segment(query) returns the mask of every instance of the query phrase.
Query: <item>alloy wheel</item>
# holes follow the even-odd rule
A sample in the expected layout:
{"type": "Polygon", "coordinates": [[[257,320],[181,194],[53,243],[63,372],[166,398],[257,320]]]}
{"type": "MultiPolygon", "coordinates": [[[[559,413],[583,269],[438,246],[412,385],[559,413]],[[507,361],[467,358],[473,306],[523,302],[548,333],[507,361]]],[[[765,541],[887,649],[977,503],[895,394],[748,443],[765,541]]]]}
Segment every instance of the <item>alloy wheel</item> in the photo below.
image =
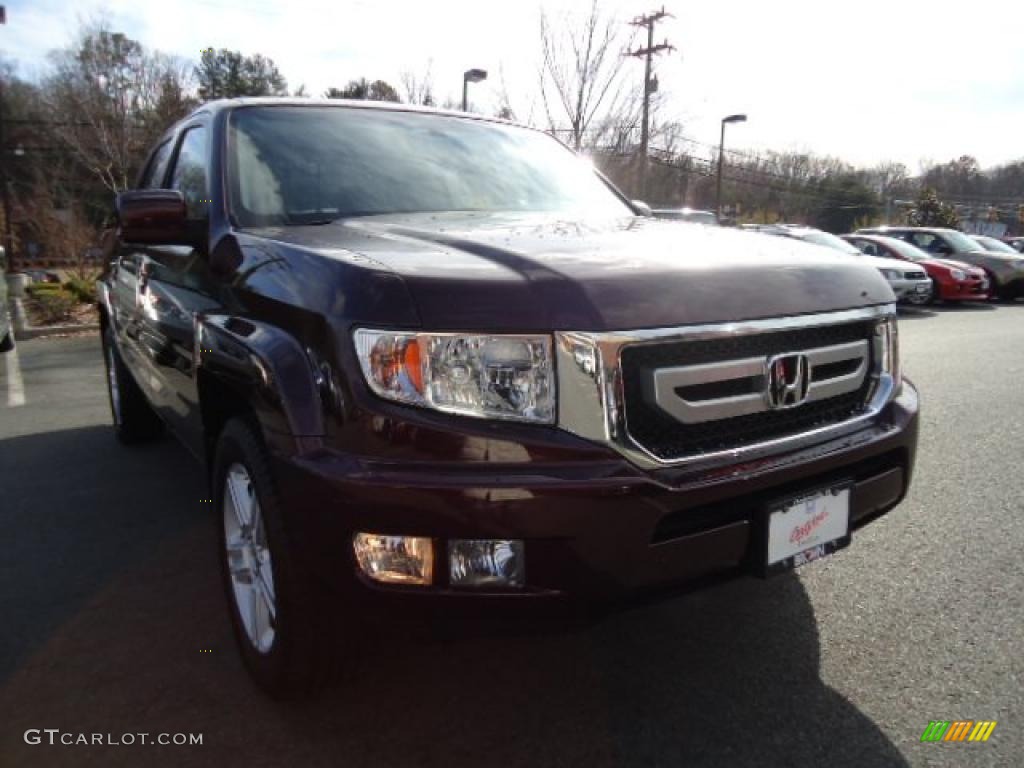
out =
{"type": "Polygon", "coordinates": [[[227,563],[233,589],[232,593],[241,622],[252,646],[261,653],[269,653],[276,635],[276,604],[271,556],[267,540],[265,523],[249,472],[241,463],[233,463],[225,475],[223,494],[223,520],[227,563]]]}

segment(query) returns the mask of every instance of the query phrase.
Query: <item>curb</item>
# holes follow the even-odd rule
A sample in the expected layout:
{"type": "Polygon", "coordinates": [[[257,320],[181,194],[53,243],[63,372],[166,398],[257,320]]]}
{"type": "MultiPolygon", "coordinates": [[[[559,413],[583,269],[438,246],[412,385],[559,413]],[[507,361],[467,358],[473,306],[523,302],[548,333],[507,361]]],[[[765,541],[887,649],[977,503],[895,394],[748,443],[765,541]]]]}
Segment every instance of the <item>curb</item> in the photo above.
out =
{"type": "Polygon", "coordinates": [[[17,341],[76,333],[98,332],[100,328],[98,323],[84,324],[68,324],[48,326],[30,326],[23,304],[23,299],[16,297],[11,298],[11,318],[14,331],[14,336],[17,341]]]}

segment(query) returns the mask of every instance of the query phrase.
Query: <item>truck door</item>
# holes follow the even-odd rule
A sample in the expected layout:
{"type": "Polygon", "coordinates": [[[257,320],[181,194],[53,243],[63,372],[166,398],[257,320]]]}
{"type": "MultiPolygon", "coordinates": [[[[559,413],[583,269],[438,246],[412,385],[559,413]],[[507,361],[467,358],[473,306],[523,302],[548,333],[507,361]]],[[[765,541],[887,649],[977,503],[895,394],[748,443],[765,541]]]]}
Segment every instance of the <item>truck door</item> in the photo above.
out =
{"type": "MultiPolygon", "coordinates": [[[[157,391],[152,400],[165,421],[194,452],[202,453],[202,425],[194,366],[194,321],[196,313],[218,308],[216,283],[211,277],[204,247],[182,246],[154,246],[147,249],[140,267],[139,290],[139,340],[144,349],[148,375],[157,391]]],[[[199,122],[184,128],[165,186],[181,191],[186,203],[190,228],[203,235],[202,241],[208,240],[209,218],[209,129],[205,123],[199,122]]]]}
{"type": "MultiPolygon", "coordinates": [[[[139,345],[139,321],[140,303],[139,284],[140,268],[144,260],[144,248],[138,245],[118,242],[114,256],[111,299],[112,328],[117,337],[118,346],[122,353],[122,358],[140,387],[152,398],[152,393],[143,362],[141,349],[139,345]]],[[[152,152],[138,189],[162,188],[166,177],[173,148],[173,140],[167,139],[152,152]]]]}

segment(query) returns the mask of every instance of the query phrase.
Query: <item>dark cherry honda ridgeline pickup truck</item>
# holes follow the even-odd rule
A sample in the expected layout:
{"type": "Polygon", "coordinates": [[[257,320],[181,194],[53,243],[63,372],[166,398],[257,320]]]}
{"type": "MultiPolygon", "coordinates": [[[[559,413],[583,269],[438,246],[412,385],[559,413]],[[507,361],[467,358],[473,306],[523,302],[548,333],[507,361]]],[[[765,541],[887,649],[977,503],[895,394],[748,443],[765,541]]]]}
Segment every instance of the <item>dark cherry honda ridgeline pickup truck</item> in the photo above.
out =
{"type": "Polygon", "coordinates": [[[372,619],[559,618],[582,606],[599,608],[736,574],[767,575],[811,562],[849,544],[852,532],[896,506],[910,482],[917,436],[918,394],[900,374],[894,296],[877,271],[825,248],[755,234],[652,219],[573,153],[542,132],[476,116],[363,103],[255,99],[209,103],[169,130],[147,160],[136,189],[120,194],[109,268],[99,283],[104,344],[114,428],[122,442],[142,441],[168,427],[207,466],[220,538],[223,580],[241,654],[256,681],[274,696],[301,695],[322,684],[372,619]]]}

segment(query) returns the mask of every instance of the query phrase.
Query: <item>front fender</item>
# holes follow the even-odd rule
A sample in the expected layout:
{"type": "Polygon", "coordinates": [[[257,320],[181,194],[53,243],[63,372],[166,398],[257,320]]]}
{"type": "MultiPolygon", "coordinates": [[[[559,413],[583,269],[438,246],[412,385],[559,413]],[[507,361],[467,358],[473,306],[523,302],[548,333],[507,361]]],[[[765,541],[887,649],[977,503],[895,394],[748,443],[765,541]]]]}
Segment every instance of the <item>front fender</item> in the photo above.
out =
{"type": "Polygon", "coordinates": [[[325,433],[325,423],[320,391],[312,364],[299,341],[287,331],[271,324],[228,315],[196,315],[195,355],[197,375],[213,377],[223,386],[243,397],[255,412],[267,436],[287,436],[297,439],[322,437],[325,433]]]}

